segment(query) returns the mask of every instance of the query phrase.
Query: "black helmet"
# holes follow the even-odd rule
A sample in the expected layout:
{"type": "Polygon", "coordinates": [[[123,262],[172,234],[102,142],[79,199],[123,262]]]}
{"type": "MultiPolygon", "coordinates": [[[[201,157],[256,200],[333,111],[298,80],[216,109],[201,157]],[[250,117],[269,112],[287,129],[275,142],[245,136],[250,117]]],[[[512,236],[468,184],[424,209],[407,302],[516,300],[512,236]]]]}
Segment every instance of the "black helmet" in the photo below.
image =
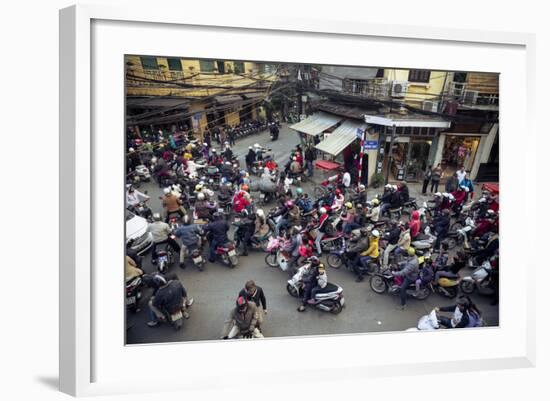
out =
{"type": "Polygon", "coordinates": [[[219,220],[223,217],[222,213],[218,212],[214,212],[216,213],[213,213],[213,216],[214,220],[219,220]]]}
{"type": "Polygon", "coordinates": [[[361,236],[363,236],[364,237],[368,235],[369,232],[370,231],[365,228],[361,228],[360,231],[361,236]]]}
{"type": "Polygon", "coordinates": [[[316,256],[311,256],[309,259],[310,263],[314,266],[318,266],[320,263],[320,259],[316,256]]]}

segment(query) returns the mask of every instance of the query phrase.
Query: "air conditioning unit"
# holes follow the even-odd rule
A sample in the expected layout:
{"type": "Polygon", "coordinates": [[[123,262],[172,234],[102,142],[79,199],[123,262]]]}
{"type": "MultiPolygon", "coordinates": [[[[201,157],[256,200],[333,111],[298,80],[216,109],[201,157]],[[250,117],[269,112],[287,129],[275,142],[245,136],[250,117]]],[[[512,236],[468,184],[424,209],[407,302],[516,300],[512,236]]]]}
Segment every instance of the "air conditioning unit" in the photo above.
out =
{"type": "Polygon", "coordinates": [[[426,100],[422,102],[422,110],[424,110],[432,112],[437,112],[438,110],[439,102],[433,101],[426,101],[426,100]]]}
{"type": "Polygon", "coordinates": [[[408,88],[408,82],[404,81],[393,81],[392,84],[392,88],[391,93],[392,97],[403,97],[406,95],[408,88]]]}
{"type": "Polygon", "coordinates": [[[465,90],[463,93],[463,103],[466,104],[476,104],[479,93],[479,91],[471,90],[465,90]]]}

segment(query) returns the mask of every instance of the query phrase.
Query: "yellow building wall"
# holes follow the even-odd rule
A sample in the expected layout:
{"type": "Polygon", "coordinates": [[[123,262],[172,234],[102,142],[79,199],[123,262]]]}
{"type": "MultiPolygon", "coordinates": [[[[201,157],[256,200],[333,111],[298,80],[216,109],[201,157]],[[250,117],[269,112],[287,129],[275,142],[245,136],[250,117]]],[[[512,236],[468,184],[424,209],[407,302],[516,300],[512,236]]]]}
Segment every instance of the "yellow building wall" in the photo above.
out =
{"type": "Polygon", "coordinates": [[[238,111],[235,111],[231,112],[226,112],[225,117],[225,121],[227,125],[233,126],[238,125],[240,121],[239,113],[238,111]]]}
{"type": "Polygon", "coordinates": [[[407,94],[405,97],[405,103],[415,107],[421,108],[423,100],[429,100],[438,101],[441,93],[445,85],[445,77],[450,73],[442,71],[431,71],[429,83],[409,82],[409,69],[385,69],[383,77],[390,81],[408,81],[408,89],[407,94]]]}

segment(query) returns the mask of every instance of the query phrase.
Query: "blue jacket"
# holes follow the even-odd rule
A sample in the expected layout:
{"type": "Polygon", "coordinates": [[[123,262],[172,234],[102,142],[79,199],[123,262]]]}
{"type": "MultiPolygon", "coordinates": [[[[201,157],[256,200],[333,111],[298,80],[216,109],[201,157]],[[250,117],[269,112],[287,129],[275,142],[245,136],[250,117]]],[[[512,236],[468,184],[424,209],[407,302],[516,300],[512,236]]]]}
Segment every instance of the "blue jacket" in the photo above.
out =
{"type": "Polygon", "coordinates": [[[474,191],[474,187],[471,179],[465,178],[458,184],[461,186],[467,187],[468,188],[470,193],[473,193],[474,191]]]}
{"type": "Polygon", "coordinates": [[[198,225],[192,224],[188,225],[185,225],[178,227],[174,234],[181,240],[182,244],[188,247],[196,245],[198,241],[198,236],[203,233],[201,229],[198,225]]]}

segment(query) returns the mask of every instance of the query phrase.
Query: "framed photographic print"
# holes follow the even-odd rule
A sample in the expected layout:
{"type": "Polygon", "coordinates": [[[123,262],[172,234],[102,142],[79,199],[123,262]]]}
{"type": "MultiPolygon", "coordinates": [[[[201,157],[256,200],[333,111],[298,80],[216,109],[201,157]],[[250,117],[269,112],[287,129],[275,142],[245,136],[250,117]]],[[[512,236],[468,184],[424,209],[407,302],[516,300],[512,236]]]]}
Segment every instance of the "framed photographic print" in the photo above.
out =
{"type": "Polygon", "coordinates": [[[528,103],[532,102],[534,38],[530,35],[294,19],[225,19],[217,13],[203,17],[178,14],[172,10],[119,9],[101,6],[76,6],[60,11],[61,158],[60,371],[61,391],[77,395],[233,387],[236,379],[235,363],[244,355],[262,355],[262,367],[247,372],[254,383],[266,386],[276,378],[315,381],[319,373],[337,379],[531,366],[534,362],[533,289],[527,278],[533,254],[515,251],[516,227],[533,218],[524,195],[533,165],[526,148],[517,145],[517,133],[532,138],[528,103]],[[167,369],[147,371],[147,380],[135,380],[134,366],[161,362],[167,369]],[[444,353],[425,351],[451,343],[444,353]],[[298,354],[307,356],[307,363],[295,363],[298,354]],[[194,368],[181,373],[181,361],[194,368]],[[327,355],[336,355],[335,363],[327,363],[327,355]]]}

